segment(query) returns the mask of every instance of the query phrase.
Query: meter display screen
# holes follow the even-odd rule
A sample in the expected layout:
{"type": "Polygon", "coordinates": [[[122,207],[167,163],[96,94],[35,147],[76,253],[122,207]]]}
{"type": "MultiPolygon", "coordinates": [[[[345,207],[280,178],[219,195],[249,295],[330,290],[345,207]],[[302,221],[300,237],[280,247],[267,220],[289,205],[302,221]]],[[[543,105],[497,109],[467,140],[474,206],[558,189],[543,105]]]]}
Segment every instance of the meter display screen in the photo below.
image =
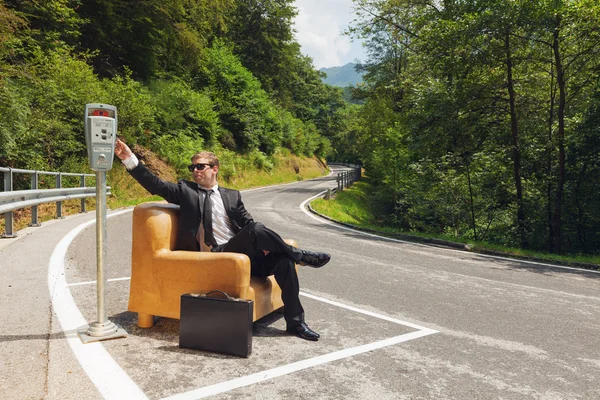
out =
{"type": "Polygon", "coordinates": [[[114,110],[107,109],[103,109],[91,108],[88,111],[88,116],[99,116],[106,117],[115,118],[115,114],[114,110]]]}

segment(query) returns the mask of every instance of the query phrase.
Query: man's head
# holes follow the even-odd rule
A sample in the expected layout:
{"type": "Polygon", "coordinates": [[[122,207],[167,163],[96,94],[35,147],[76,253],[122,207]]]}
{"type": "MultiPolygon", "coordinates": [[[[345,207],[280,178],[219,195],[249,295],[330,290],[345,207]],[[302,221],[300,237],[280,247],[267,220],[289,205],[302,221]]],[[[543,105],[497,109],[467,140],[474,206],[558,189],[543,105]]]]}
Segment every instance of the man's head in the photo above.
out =
{"type": "Polygon", "coordinates": [[[194,181],[201,186],[207,188],[213,187],[217,182],[216,178],[219,168],[219,161],[215,153],[203,151],[193,155],[191,159],[192,163],[188,168],[192,172],[194,181]]]}

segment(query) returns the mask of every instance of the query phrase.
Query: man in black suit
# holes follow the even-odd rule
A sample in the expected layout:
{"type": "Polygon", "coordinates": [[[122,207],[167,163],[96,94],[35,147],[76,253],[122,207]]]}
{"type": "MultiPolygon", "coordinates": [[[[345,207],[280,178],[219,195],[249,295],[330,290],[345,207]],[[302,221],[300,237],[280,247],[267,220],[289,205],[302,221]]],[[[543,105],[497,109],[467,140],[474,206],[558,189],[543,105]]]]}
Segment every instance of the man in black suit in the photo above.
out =
{"type": "Polygon", "coordinates": [[[299,249],[285,243],[279,235],[262,224],[254,221],[245,208],[239,191],[223,188],[217,184],[217,176],[219,169],[219,159],[211,152],[201,152],[193,155],[189,169],[193,176],[193,181],[181,180],[176,184],[161,180],[140,163],[128,146],[117,138],[115,153],[122,161],[131,175],[150,193],[159,195],[169,202],[180,205],[179,226],[176,241],[176,250],[224,252],[236,252],[248,255],[251,262],[251,275],[262,277],[273,275],[281,288],[287,331],[307,340],[318,341],[319,334],[310,329],[304,320],[304,311],[299,299],[299,283],[295,263],[318,268],[324,266],[330,259],[330,255],[325,253],[317,253],[299,249]]]}

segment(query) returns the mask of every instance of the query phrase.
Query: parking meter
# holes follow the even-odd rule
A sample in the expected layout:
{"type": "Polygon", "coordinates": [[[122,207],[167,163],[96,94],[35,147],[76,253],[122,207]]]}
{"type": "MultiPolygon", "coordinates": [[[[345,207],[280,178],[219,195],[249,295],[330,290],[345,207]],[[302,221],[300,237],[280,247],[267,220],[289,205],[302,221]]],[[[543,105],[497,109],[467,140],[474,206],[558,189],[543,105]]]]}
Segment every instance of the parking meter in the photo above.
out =
{"type": "Polygon", "coordinates": [[[106,177],[107,173],[112,167],[115,144],[117,133],[117,111],[116,106],[94,103],[86,105],[84,117],[84,130],[90,168],[95,171],[96,177],[96,240],[97,274],[96,286],[97,290],[97,300],[98,320],[90,325],[78,330],[78,334],[83,343],[91,343],[96,341],[126,337],[128,333],[108,319],[105,298],[105,290],[107,281],[104,266],[107,253],[107,204],[106,200],[107,190],[106,177]]]}
{"type": "Polygon", "coordinates": [[[89,162],[92,170],[97,171],[109,171],[112,167],[114,150],[117,132],[117,110],[115,106],[104,104],[92,103],[85,106],[85,136],[89,162]]]}

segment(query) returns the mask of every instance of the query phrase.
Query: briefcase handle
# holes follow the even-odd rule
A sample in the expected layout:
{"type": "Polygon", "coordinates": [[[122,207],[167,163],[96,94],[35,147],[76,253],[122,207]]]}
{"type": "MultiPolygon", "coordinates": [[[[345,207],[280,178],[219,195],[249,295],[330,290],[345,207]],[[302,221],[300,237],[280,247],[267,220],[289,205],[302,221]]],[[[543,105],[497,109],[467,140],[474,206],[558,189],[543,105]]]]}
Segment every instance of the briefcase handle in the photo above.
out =
{"type": "Polygon", "coordinates": [[[234,299],[225,292],[220,290],[214,290],[205,294],[206,297],[210,297],[208,296],[214,293],[220,293],[224,295],[226,299],[234,299]]]}

